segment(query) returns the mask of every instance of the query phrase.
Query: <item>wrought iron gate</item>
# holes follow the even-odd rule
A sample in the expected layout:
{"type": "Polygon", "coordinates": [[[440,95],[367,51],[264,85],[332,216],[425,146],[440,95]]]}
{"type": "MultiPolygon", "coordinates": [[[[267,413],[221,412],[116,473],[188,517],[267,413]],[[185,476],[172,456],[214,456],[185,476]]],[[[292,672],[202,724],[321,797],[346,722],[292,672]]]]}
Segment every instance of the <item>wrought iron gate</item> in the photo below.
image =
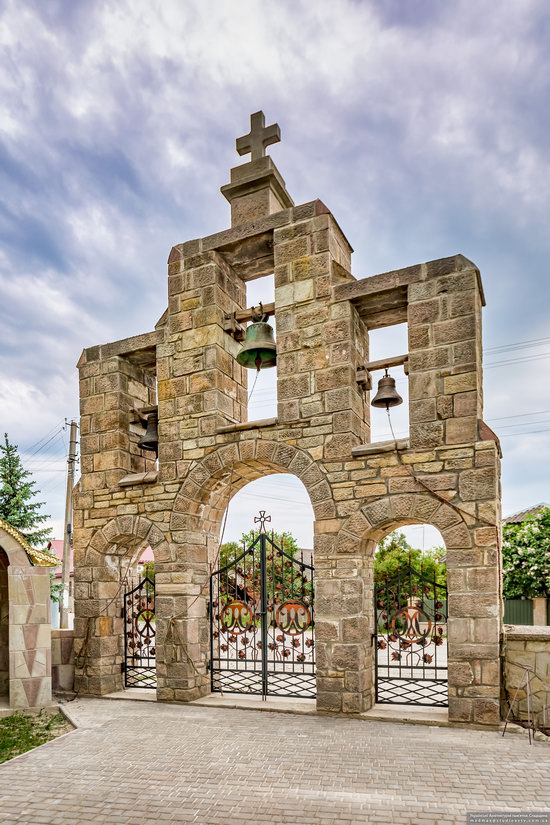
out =
{"type": "Polygon", "coordinates": [[[123,667],[126,688],[156,688],[156,658],[155,639],[156,635],[155,612],[155,595],[154,582],[146,577],[131,590],[125,593],[123,610],[125,641],[125,655],[123,667]]]}
{"type": "Polygon", "coordinates": [[[398,703],[447,707],[448,703],[447,638],[447,587],[409,565],[392,576],[375,585],[374,597],[375,605],[375,631],[374,638],[376,654],[375,668],[376,702],[381,703],[398,703]]]}
{"type": "Polygon", "coordinates": [[[260,525],[258,533],[252,535],[252,541],[223,566],[212,574],[210,580],[211,666],[211,688],[213,692],[239,693],[313,698],[316,694],[314,634],[314,618],[313,565],[304,559],[303,551],[294,555],[276,542],[273,534],[266,534],[264,522],[272,520],[261,511],[255,519],[260,525]]]}

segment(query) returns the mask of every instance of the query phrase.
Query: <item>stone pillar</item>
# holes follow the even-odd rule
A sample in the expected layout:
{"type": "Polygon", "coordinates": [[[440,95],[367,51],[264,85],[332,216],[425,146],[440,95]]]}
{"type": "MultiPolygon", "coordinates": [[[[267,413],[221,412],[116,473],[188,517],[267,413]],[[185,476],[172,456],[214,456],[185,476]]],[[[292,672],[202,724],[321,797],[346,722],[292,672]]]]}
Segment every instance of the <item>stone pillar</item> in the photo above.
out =
{"type": "Polygon", "coordinates": [[[366,331],[349,301],[331,304],[332,288],[336,283],[349,278],[351,248],[331,215],[321,213],[313,217],[296,215],[295,224],[274,230],[275,277],[275,314],[277,325],[278,371],[278,419],[281,424],[310,423],[309,429],[304,428],[301,443],[313,458],[330,460],[351,456],[351,448],[367,440],[369,415],[364,392],[356,382],[357,370],[366,360],[368,347],[366,331]]]}
{"type": "Polygon", "coordinates": [[[478,272],[474,265],[461,256],[455,256],[455,272],[444,271],[439,276],[436,267],[431,266],[428,280],[410,284],[408,290],[409,380],[410,448],[429,448],[445,444],[450,445],[473,443],[478,439],[478,419],[482,419],[481,321],[482,291],[478,272]]]}
{"type": "MultiPolygon", "coordinates": [[[[236,357],[241,345],[225,331],[226,316],[245,306],[245,285],[217,251],[198,254],[192,242],[173,249],[169,262],[169,308],[165,344],[158,347],[159,439],[159,468],[161,480],[168,482],[185,478],[193,461],[205,456],[216,443],[216,431],[221,426],[246,421],[247,409],[246,370],[237,364],[236,357]]],[[[205,639],[209,545],[215,540],[204,529],[198,515],[199,501],[187,510],[173,515],[171,526],[171,556],[174,563],[166,566],[156,576],[159,616],[178,618],[167,626],[165,674],[158,695],[160,699],[188,701],[208,691],[205,656],[206,644],[205,639]]],[[[191,502],[197,493],[197,485],[189,482],[191,502]]]]}
{"type": "Polygon", "coordinates": [[[372,706],[373,684],[373,658],[369,618],[372,612],[372,569],[362,554],[361,542],[357,541],[354,546],[355,555],[336,555],[336,543],[339,519],[316,521],[314,550],[316,583],[315,594],[315,635],[317,678],[317,710],[327,712],[362,713],[372,706]]]}
{"type": "Polygon", "coordinates": [[[48,706],[51,702],[51,636],[50,613],[50,589],[49,568],[33,567],[29,565],[24,568],[9,565],[8,570],[9,620],[9,685],[10,707],[20,709],[48,706]]]}
{"type": "MultiPolygon", "coordinates": [[[[500,652],[501,610],[500,527],[499,493],[500,467],[495,442],[476,442],[473,451],[473,468],[459,471],[457,505],[463,511],[472,513],[472,517],[464,516],[470,527],[458,524],[442,530],[447,550],[448,612],[449,720],[482,724],[498,724],[500,717],[500,652]]],[[[440,451],[439,456],[457,454],[460,450],[440,451]]]]}
{"type": "Polygon", "coordinates": [[[292,207],[294,203],[286,188],[285,182],[270,156],[265,156],[230,169],[230,183],[221,188],[221,192],[231,205],[231,226],[234,227],[272,214],[286,208],[292,207]]]}
{"type": "Polygon", "coordinates": [[[533,600],[533,625],[538,626],[544,626],[548,625],[547,601],[547,597],[535,597],[533,600]]]}
{"type": "Polygon", "coordinates": [[[240,423],[246,420],[246,370],[235,361],[241,345],[224,330],[226,315],[245,307],[245,285],[216,251],[194,254],[192,243],[172,250],[169,264],[169,309],[166,342],[158,349],[159,439],[159,459],[161,479],[167,481],[184,477],[191,461],[204,455],[206,449],[214,444],[216,429],[225,424],[240,423]]]}

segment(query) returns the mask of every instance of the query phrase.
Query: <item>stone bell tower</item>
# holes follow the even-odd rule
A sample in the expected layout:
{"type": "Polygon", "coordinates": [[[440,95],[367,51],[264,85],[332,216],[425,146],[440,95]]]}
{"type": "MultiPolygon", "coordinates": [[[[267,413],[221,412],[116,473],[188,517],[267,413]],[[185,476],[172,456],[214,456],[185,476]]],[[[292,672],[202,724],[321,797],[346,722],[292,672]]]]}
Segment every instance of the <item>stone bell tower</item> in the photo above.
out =
{"type": "Polygon", "coordinates": [[[120,597],[144,547],[151,546],[155,561],[156,666],[157,699],[188,702],[210,691],[209,577],[216,564],[223,512],[234,494],[250,481],[272,473],[290,473],[301,479],[309,495],[315,515],[315,638],[318,710],[361,714],[375,701],[376,663],[372,560],[375,544],[390,531],[405,524],[431,523],[441,531],[448,551],[448,697],[449,719],[492,724],[499,718],[500,563],[498,542],[500,513],[499,446],[482,418],[481,311],[484,299],[478,267],[460,254],[360,279],[351,274],[351,246],[328,208],[318,199],[296,206],[265,147],[281,139],[278,125],[266,126],[262,111],[252,115],[250,133],[236,140],[238,154],[251,154],[250,161],[231,169],[230,180],[221,190],[231,207],[231,228],[173,246],[168,259],[168,308],[153,329],[141,335],[84,350],[80,360],[82,474],[75,515],[76,674],[81,693],[104,694],[124,686],[124,624],[120,597]],[[262,309],[277,320],[277,416],[250,422],[247,407],[247,371],[237,361],[245,328],[258,310],[246,305],[246,281],[274,273],[276,301],[262,309]],[[409,438],[371,444],[369,406],[373,373],[402,363],[409,378],[409,438]],[[408,323],[409,351],[374,362],[369,359],[369,330],[404,322],[408,323]],[[158,460],[140,447],[144,425],[151,414],[158,413],[158,460]]]}

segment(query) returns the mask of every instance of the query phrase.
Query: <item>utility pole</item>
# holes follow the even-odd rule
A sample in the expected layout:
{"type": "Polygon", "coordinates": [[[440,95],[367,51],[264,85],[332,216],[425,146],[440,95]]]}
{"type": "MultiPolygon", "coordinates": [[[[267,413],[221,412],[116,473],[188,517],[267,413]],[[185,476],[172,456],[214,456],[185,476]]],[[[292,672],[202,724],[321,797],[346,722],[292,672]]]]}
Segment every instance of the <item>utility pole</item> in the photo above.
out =
{"type": "Polygon", "coordinates": [[[64,527],[63,561],[62,559],[62,598],[60,608],[60,628],[68,628],[69,598],[70,566],[70,553],[72,541],[72,511],[74,480],[76,459],[77,429],[77,424],[73,419],[70,424],[69,452],[68,459],[65,516],[64,527]]]}

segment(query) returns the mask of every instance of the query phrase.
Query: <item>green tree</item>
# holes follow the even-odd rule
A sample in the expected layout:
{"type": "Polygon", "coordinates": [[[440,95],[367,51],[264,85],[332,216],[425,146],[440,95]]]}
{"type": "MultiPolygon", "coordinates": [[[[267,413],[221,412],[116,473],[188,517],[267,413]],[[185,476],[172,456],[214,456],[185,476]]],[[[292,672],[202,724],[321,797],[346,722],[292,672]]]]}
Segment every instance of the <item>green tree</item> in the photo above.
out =
{"type": "Polygon", "coordinates": [[[399,570],[403,570],[410,564],[415,570],[421,572],[431,582],[446,585],[446,566],[445,559],[446,551],[444,547],[434,547],[427,550],[422,550],[414,548],[409,544],[404,534],[399,531],[394,531],[379,542],[374,559],[374,574],[375,582],[380,583],[395,576],[399,570]]]}
{"type": "Polygon", "coordinates": [[[529,517],[519,524],[505,524],[503,528],[503,542],[502,547],[504,582],[503,594],[508,599],[524,597],[550,596],[550,508],[545,508],[537,514],[529,517]]]}
{"type": "Polygon", "coordinates": [[[42,526],[50,517],[40,512],[43,503],[34,500],[38,492],[30,472],[24,469],[18,451],[17,446],[10,443],[6,433],[4,444],[0,444],[0,517],[20,532],[32,547],[39,547],[45,545],[47,541],[51,539],[51,529],[42,526]]]}

